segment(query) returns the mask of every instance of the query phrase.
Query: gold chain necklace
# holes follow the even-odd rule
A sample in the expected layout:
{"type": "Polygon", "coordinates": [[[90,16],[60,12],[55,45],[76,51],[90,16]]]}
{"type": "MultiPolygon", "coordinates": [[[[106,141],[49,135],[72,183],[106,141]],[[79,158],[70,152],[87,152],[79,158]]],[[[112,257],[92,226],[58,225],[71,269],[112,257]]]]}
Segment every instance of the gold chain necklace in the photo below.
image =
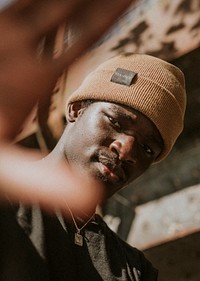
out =
{"type": "Polygon", "coordinates": [[[80,229],[77,224],[73,214],[71,210],[67,204],[66,204],[72,218],[74,225],[76,229],[76,231],[74,235],[74,243],[79,246],[83,246],[83,235],[81,234],[81,230],[85,228],[88,223],[93,219],[95,213],[93,213],[93,214],[80,229]]]}

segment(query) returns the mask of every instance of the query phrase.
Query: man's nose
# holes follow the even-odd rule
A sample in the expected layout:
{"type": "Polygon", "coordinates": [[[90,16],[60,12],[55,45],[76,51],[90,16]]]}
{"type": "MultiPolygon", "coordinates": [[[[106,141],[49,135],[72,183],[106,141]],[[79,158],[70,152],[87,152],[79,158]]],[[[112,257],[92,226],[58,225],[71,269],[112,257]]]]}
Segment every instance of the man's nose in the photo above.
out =
{"type": "Polygon", "coordinates": [[[134,136],[124,135],[122,135],[119,137],[110,144],[110,148],[112,152],[114,152],[118,154],[119,160],[128,162],[131,164],[135,164],[136,162],[135,156],[136,154],[136,141],[134,136]]]}

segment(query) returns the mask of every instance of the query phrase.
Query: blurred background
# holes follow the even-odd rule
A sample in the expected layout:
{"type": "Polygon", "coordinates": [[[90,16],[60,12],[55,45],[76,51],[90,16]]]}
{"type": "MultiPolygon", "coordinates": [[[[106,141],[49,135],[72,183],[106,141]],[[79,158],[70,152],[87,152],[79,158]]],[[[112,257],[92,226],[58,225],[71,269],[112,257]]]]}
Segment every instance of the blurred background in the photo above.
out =
{"type": "MultiPolygon", "coordinates": [[[[144,251],[146,255],[160,271],[160,280],[165,281],[200,281],[200,275],[200,130],[200,0],[141,0],[135,2],[130,8],[95,46],[91,47],[90,51],[70,67],[62,76],[55,87],[49,107],[43,109],[39,118],[34,110],[16,140],[21,145],[31,148],[39,148],[42,152],[47,153],[53,149],[65,126],[65,100],[80,84],[86,75],[90,72],[100,63],[106,59],[122,52],[144,53],[159,57],[176,65],[185,73],[188,99],[184,131],[178,140],[170,156],[158,165],[153,165],[147,173],[125,189],[118,193],[103,206],[101,211],[105,220],[115,232],[130,244],[144,251]]],[[[69,46],[77,37],[81,36],[80,25],[72,19],[71,23],[61,30],[53,46],[56,55],[69,46]]],[[[1,0],[0,4],[7,2],[1,0]]]]}

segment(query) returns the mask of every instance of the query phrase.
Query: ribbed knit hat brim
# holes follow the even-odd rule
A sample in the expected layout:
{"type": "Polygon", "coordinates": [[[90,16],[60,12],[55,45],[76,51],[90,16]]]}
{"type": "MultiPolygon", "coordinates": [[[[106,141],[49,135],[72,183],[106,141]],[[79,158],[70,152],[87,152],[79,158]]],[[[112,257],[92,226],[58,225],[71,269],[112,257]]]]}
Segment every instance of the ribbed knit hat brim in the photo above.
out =
{"type": "Polygon", "coordinates": [[[162,60],[148,55],[121,55],[107,61],[101,65],[86,78],[82,84],[69,98],[67,103],[71,103],[78,100],[84,100],[91,99],[112,102],[125,105],[135,109],[147,116],[155,125],[159,131],[164,141],[164,149],[155,162],[159,161],[166,157],[172,148],[177,138],[183,130],[183,122],[186,104],[186,97],[184,75],[177,67],[162,60]],[[130,86],[115,83],[111,81],[111,77],[118,67],[129,71],[133,71],[137,74],[130,86]]]}

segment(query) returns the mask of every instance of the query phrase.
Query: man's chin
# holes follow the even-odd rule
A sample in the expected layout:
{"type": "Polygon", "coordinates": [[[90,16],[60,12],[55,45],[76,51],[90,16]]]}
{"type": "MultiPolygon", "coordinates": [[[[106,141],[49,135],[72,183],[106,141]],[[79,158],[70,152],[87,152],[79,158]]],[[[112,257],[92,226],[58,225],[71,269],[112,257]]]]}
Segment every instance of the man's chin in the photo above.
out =
{"type": "Polygon", "coordinates": [[[109,178],[104,175],[100,174],[102,173],[97,173],[95,176],[96,180],[98,181],[104,190],[105,195],[105,199],[108,199],[109,198],[122,188],[120,184],[116,182],[113,183],[109,178]]]}
{"type": "Polygon", "coordinates": [[[102,192],[104,196],[102,196],[106,199],[111,197],[111,196],[122,188],[122,183],[113,179],[113,178],[108,176],[106,173],[102,173],[101,169],[99,169],[99,165],[96,165],[96,162],[95,165],[91,168],[93,169],[85,169],[85,166],[82,170],[82,175],[84,175],[92,180],[94,187],[101,189],[100,192],[102,192]],[[96,181],[96,185],[95,183],[96,181]]]}

